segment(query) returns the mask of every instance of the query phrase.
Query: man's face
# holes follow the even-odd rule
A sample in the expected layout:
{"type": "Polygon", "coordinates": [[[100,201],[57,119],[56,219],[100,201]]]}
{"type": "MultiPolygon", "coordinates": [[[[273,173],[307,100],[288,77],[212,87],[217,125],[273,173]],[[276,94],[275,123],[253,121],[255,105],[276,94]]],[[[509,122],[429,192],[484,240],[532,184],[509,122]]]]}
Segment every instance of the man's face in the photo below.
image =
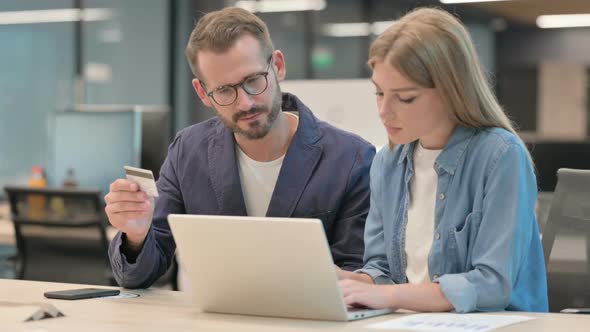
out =
{"type": "Polygon", "coordinates": [[[201,74],[200,81],[194,80],[193,85],[204,104],[213,108],[222,122],[232,131],[248,139],[259,139],[266,136],[271,129],[280,111],[281,105],[281,93],[278,81],[284,77],[284,63],[282,55],[277,51],[269,58],[263,54],[259,42],[253,37],[249,35],[244,35],[227,51],[223,53],[216,53],[206,50],[199,52],[198,57],[199,70],[201,74]]]}

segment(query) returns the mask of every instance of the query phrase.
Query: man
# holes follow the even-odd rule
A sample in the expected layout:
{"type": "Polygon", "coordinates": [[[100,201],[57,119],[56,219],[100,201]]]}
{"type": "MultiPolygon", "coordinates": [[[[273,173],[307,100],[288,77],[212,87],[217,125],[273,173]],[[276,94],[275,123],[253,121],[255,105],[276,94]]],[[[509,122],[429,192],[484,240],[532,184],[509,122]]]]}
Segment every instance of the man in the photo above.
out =
{"type": "Polygon", "coordinates": [[[111,243],[109,254],[115,277],[119,284],[127,288],[148,287],[168,269],[174,256],[175,244],[166,219],[170,213],[318,218],[322,220],[336,266],[346,270],[353,270],[362,267],[364,222],[369,208],[369,170],[375,151],[371,145],[357,136],[335,128],[317,119],[299,99],[290,94],[282,94],[278,82],[284,79],[286,71],[283,53],[274,49],[266,25],[258,17],[240,8],[228,8],[205,15],[199,21],[190,37],[186,53],[194,75],[193,86],[202,102],[215,110],[217,117],[181,130],[169,148],[168,156],[162,167],[157,185],[160,196],[155,203],[134,184],[122,179],[113,182],[105,199],[109,222],[120,231],[111,243]]]}

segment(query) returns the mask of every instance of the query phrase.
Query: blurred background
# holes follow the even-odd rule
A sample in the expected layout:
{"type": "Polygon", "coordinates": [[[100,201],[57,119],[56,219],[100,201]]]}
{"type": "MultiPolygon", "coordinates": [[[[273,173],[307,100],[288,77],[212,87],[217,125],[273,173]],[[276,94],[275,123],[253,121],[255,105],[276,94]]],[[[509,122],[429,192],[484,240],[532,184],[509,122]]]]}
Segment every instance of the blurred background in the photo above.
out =
{"type": "MultiPolygon", "coordinates": [[[[287,79],[281,89],[297,94],[321,118],[360,135],[379,147],[387,141],[380,125],[366,63],[370,42],[399,16],[418,6],[436,6],[454,13],[467,25],[494,90],[530,148],[537,168],[539,188],[538,220],[543,231],[557,181],[556,170],[563,167],[590,169],[589,121],[590,63],[590,0],[427,1],[395,0],[95,0],[7,0],[0,2],[0,170],[0,185],[9,189],[0,192],[0,277],[109,284],[112,280],[104,254],[104,245],[113,232],[105,225],[101,202],[111,180],[123,176],[123,164],[151,169],[156,177],[170,141],[179,129],[215,116],[199,102],[190,82],[192,77],[183,52],[194,23],[205,13],[235,4],[256,13],[268,24],[275,47],[286,55],[287,79]],[[78,243],[61,239],[68,229],[75,240],[85,236],[96,227],[97,247],[92,251],[82,251],[80,243],[58,251],[51,242],[78,243]],[[53,263],[39,252],[72,260],[53,263]],[[37,192],[23,192],[22,188],[36,188],[37,192]],[[81,254],[73,260],[73,252],[81,254]]],[[[575,280],[590,280],[588,260],[590,242],[588,233],[573,231],[565,241],[557,241],[551,256],[556,262],[554,284],[575,284],[575,280]]],[[[579,287],[572,292],[583,295],[581,300],[568,295],[559,300],[555,294],[571,294],[554,286],[552,310],[568,305],[589,305],[590,291],[579,287]]],[[[161,282],[169,285],[173,276],[161,282]]]]}

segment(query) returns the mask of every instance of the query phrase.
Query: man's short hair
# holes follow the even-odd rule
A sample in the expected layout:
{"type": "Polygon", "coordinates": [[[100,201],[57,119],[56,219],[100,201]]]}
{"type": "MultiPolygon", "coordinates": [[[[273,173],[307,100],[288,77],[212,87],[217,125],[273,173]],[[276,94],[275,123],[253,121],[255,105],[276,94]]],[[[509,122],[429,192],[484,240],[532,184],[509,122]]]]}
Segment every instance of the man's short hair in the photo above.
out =
{"type": "Polygon", "coordinates": [[[199,77],[197,57],[199,51],[208,50],[218,53],[223,53],[233,46],[236,41],[246,34],[250,34],[259,41],[264,56],[270,56],[274,49],[272,41],[266,25],[259,17],[244,9],[236,7],[228,7],[221,10],[211,12],[202,17],[197,23],[190,36],[185,52],[192,71],[195,77],[199,77]]]}

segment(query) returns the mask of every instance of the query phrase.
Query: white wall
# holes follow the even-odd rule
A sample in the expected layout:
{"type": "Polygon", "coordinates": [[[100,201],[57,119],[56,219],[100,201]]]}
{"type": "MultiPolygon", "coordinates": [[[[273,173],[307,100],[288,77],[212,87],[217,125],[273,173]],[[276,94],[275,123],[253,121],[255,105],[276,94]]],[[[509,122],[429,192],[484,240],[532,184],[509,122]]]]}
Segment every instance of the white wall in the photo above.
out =
{"type": "Polygon", "coordinates": [[[281,82],[282,91],[295,94],[308,106],[317,117],[340,128],[357,134],[376,146],[380,147],[387,144],[387,135],[379,118],[373,86],[368,79],[353,79],[349,80],[297,80],[281,82]]]}
{"type": "Polygon", "coordinates": [[[585,139],[587,135],[588,116],[586,107],[587,99],[587,70],[584,64],[575,64],[544,62],[539,64],[537,133],[540,137],[562,139],[585,139]]]}

